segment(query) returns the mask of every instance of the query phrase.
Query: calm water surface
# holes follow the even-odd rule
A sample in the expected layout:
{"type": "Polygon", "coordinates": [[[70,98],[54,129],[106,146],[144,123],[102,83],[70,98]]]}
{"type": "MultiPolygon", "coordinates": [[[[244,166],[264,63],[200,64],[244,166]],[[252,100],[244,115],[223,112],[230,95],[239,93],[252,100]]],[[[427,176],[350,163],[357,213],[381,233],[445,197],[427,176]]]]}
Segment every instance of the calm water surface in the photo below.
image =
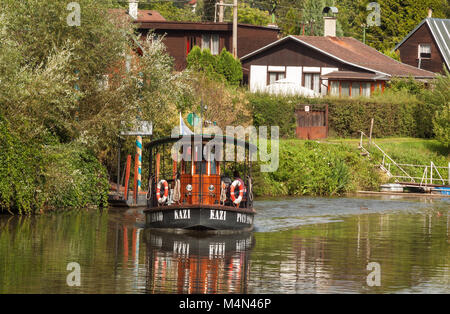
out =
{"type": "Polygon", "coordinates": [[[255,232],[224,236],[180,235],[151,232],[142,228],[143,216],[141,210],[80,211],[56,213],[33,217],[15,217],[0,215],[0,293],[450,293],[450,199],[420,200],[368,198],[290,198],[282,200],[259,200],[256,204],[255,232]],[[80,265],[80,286],[68,286],[67,279],[72,270],[66,266],[73,261],[80,265]],[[380,267],[380,286],[369,286],[366,280],[373,269],[367,269],[368,263],[377,263],[380,267]]]}

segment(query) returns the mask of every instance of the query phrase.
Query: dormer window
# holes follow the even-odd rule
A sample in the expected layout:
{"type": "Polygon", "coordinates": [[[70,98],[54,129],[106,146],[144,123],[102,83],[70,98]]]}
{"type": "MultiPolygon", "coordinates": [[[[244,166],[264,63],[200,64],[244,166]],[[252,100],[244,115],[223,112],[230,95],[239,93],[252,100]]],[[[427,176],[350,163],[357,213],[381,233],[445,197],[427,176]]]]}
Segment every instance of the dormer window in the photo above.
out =
{"type": "Polygon", "coordinates": [[[429,44],[419,44],[418,49],[418,58],[421,59],[430,59],[431,57],[431,45],[429,44]]]}

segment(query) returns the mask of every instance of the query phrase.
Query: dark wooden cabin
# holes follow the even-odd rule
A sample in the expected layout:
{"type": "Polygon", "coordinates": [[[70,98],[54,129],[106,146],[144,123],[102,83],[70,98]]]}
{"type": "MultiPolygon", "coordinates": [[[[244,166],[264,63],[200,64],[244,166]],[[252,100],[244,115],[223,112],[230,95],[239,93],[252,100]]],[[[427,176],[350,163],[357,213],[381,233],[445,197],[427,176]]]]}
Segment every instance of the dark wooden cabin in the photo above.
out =
{"type": "MultiPolygon", "coordinates": [[[[168,21],[156,11],[152,10],[138,10],[137,17],[134,21],[125,9],[111,9],[110,12],[117,18],[131,20],[137,25],[137,30],[145,39],[151,32],[159,36],[164,36],[163,41],[167,48],[167,52],[174,58],[176,70],[180,71],[186,68],[186,58],[191,49],[196,45],[202,48],[209,48],[213,55],[219,54],[224,47],[231,52],[233,51],[232,42],[232,23],[226,22],[219,23],[211,22],[192,22],[168,21]]],[[[270,26],[258,26],[238,23],[237,30],[237,57],[240,57],[277,40],[280,32],[279,28],[270,26]]]]}
{"type": "MultiPolygon", "coordinates": [[[[232,23],[196,22],[184,22],[164,21],[162,22],[150,22],[140,23],[138,29],[143,36],[147,36],[151,30],[158,35],[164,35],[164,43],[166,44],[168,53],[175,59],[175,66],[176,70],[183,70],[186,66],[186,58],[191,49],[196,45],[202,48],[209,48],[213,55],[219,54],[224,47],[230,52],[233,50],[232,43],[232,23]]],[[[238,24],[237,33],[237,56],[240,57],[268,44],[278,39],[279,29],[272,27],[266,27],[243,24],[238,24]]]]}
{"type": "Polygon", "coordinates": [[[450,71],[450,19],[429,18],[425,18],[393,49],[399,51],[401,61],[412,66],[433,72],[444,73],[444,66],[450,71]]]}

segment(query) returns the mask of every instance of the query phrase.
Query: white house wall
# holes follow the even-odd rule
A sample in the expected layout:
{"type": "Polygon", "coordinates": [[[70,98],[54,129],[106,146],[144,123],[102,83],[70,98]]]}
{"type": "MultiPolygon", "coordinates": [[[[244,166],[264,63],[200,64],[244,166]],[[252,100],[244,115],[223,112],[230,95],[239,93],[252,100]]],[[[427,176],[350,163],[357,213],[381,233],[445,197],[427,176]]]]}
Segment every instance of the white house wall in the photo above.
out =
{"type": "Polygon", "coordinates": [[[284,66],[268,66],[268,71],[271,72],[285,72],[286,67],[284,66]]]}
{"type": "MultiPolygon", "coordinates": [[[[267,78],[268,72],[282,72],[286,71],[286,80],[298,84],[300,87],[302,84],[302,73],[319,73],[323,75],[336,71],[338,71],[338,68],[332,67],[313,67],[291,66],[272,66],[254,65],[250,65],[250,72],[249,83],[251,92],[263,92],[267,91],[267,78]]],[[[321,80],[321,95],[326,95],[328,88],[328,80],[321,80]]],[[[279,89],[283,90],[284,88],[279,89]]]]}
{"type": "Polygon", "coordinates": [[[286,68],[286,78],[288,81],[298,83],[300,86],[302,82],[302,67],[288,66],[286,68]]]}
{"type": "Polygon", "coordinates": [[[266,87],[267,83],[267,66],[254,65],[250,65],[250,91],[253,92],[264,91],[266,87]]]}
{"type": "Polygon", "coordinates": [[[303,68],[303,72],[306,73],[320,73],[321,68],[319,67],[310,67],[304,66],[303,68]]]}

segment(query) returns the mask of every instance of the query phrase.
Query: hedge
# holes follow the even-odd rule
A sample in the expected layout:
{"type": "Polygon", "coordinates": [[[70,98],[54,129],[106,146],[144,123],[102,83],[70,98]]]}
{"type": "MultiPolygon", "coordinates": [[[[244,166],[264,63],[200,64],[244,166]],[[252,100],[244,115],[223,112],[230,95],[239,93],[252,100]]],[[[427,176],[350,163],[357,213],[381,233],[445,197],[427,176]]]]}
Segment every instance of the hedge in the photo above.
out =
{"type": "Polygon", "coordinates": [[[253,119],[256,126],[267,126],[278,125],[280,129],[280,136],[284,138],[291,138],[295,137],[296,122],[294,110],[302,104],[328,104],[329,116],[329,126],[330,134],[340,137],[356,137],[361,130],[367,133],[370,127],[370,121],[374,117],[373,135],[377,137],[398,136],[423,137],[428,138],[434,135],[432,122],[435,109],[433,106],[424,104],[412,97],[404,100],[400,99],[381,102],[379,98],[359,98],[355,99],[347,98],[333,98],[327,97],[321,98],[283,97],[265,94],[252,94],[248,93],[249,106],[253,112],[253,119]]]}
{"type": "Polygon", "coordinates": [[[11,213],[28,214],[44,210],[83,208],[90,206],[106,206],[109,185],[106,170],[93,154],[87,149],[75,144],[65,144],[51,143],[50,145],[20,138],[10,130],[8,122],[0,116],[0,212],[7,211],[11,213]]]}

